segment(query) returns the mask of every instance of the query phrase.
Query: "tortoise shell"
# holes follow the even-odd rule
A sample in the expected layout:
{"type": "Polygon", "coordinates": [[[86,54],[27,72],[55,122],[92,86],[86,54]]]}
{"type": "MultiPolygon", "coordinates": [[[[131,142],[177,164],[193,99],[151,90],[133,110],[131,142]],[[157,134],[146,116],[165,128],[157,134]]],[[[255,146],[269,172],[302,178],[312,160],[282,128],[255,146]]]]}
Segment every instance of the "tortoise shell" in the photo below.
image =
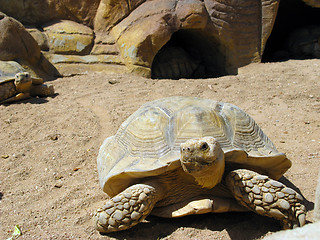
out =
{"type": "Polygon", "coordinates": [[[15,79],[15,75],[18,73],[22,73],[27,71],[18,63],[14,61],[0,61],[0,84],[3,84],[10,81],[14,81],[15,79]]]}
{"type": "Polygon", "coordinates": [[[251,117],[235,105],[211,100],[191,97],[170,97],[150,102],[145,104],[122,123],[116,134],[106,139],[100,148],[97,160],[100,185],[109,196],[114,196],[129,186],[138,182],[142,178],[158,175],[180,167],[180,144],[189,139],[195,139],[207,136],[214,136],[220,144],[225,154],[226,165],[234,168],[243,168],[250,169],[278,180],[291,165],[291,161],[286,158],[285,154],[278,152],[273,144],[251,117]]]}

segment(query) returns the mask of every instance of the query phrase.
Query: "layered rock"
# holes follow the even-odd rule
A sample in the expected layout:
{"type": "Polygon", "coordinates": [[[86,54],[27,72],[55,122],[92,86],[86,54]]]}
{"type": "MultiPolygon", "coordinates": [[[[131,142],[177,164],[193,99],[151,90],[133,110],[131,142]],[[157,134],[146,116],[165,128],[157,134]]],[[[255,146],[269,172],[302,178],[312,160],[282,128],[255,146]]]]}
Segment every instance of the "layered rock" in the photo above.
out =
{"type": "MultiPolygon", "coordinates": [[[[11,0],[1,2],[0,10],[18,19],[25,24],[33,25],[27,29],[46,56],[59,70],[64,69],[63,74],[73,70],[67,67],[75,63],[88,68],[99,65],[99,69],[109,71],[133,72],[142,76],[151,77],[212,77],[237,73],[237,68],[253,62],[260,62],[268,38],[272,30],[279,5],[279,0],[238,0],[234,1],[224,0],[109,0],[78,1],[72,0],[50,0],[36,1],[11,0]]],[[[304,0],[308,4],[317,8],[316,1],[304,0]]],[[[17,47],[13,52],[20,52],[18,42],[17,47]]]]}
{"type": "Polygon", "coordinates": [[[92,29],[81,24],[71,21],[63,20],[43,27],[48,39],[48,47],[50,52],[60,54],[64,54],[69,55],[67,54],[78,55],[89,55],[94,42],[94,35],[92,29]]]}
{"type": "Polygon", "coordinates": [[[44,24],[51,21],[56,20],[62,20],[60,19],[70,20],[85,24],[85,25],[92,26],[93,22],[100,0],[89,0],[91,1],[83,0],[27,0],[29,1],[21,0],[11,0],[9,1],[1,1],[0,10],[4,12],[8,15],[13,17],[25,24],[34,25],[44,24]]]}

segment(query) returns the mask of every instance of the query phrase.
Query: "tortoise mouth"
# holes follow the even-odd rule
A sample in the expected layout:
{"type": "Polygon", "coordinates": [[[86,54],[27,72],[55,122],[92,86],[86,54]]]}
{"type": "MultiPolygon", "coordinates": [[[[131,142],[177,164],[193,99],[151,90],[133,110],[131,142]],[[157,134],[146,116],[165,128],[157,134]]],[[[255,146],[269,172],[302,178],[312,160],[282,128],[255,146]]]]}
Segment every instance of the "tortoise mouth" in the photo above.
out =
{"type": "Polygon", "coordinates": [[[202,158],[198,157],[193,157],[195,158],[184,158],[181,160],[181,164],[184,170],[185,171],[191,174],[199,173],[200,172],[205,169],[206,169],[211,166],[212,166],[214,161],[210,161],[210,162],[207,161],[202,158]]]}

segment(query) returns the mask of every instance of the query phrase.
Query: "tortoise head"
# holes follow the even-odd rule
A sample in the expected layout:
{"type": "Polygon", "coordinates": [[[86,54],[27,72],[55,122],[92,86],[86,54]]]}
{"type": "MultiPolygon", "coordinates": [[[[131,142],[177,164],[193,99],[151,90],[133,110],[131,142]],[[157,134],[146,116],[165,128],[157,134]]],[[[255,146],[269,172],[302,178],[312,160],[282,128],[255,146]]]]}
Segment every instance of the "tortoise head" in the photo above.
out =
{"type": "Polygon", "coordinates": [[[19,92],[27,92],[30,88],[32,84],[32,80],[29,73],[28,72],[25,72],[21,73],[17,73],[15,76],[15,81],[16,91],[19,92]]]}
{"type": "Polygon", "coordinates": [[[221,180],[224,172],[225,163],[224,158],[224,154],[219,144],[214,137],[205,137],[198,139],[192,139],[185,142],[181,144],[181,157],[180,159],[183,170],[194,177],[198,184],[205,188],[211,188],[218,184],[221,180]]]}

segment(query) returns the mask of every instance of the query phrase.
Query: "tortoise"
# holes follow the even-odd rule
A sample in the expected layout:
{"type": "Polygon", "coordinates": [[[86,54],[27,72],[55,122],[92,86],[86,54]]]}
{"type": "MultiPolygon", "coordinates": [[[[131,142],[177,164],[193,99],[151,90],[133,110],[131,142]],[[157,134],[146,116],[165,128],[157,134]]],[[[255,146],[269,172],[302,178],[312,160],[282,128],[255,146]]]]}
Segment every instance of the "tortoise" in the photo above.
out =
{"type": "Polygon", "coordinates": [[[52,85],[47,85],[42,83],[44,82],[42,78],[31,77],[30,73],[25,70],[21,65],[13,61],[0,61],[0,103],[8,103],[25,99],[31,96],[38,96],[42,97],[49,96],[54,94],[54,89],[52,85]]]}
{"type": "Polygon", "coordinates": [[[218,102],[208,99],[177,96],[157,100],[145,104],[122,123],[116,134],[105,139],[99,151],[97,163],[100,185],[111,198],[103,206],[96,211],[93,218],[97,230],[104,233],[128,229],[142,221],[150,214],[162,217],[180,217],[192,214],[196,214],[235,211],[252,211],[258,214],[278,219],[285,229],[301,226],[305,223],[306,209],[302,203],[303,199],[301,195],[277,180],[291,167],[291,161],[282,153],[278,152],[273,144],[251,117],[238,107],[228,103],[218,102]]]}

